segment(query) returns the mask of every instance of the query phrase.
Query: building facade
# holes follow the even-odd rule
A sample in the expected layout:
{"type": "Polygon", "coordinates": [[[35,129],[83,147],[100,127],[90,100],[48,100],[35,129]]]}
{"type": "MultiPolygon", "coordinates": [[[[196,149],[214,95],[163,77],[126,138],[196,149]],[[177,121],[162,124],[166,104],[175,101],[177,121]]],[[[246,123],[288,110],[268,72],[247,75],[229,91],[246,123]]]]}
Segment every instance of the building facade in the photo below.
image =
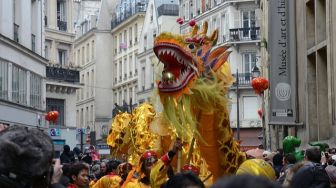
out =
{"type": "Polygon", "coordinates": [[[111,14],[115,5],[112,1],[106,0],[102,0],[98,11],[94,11],[81,18],[77,25],[77,34],[74,49],[75,62],[81,66],[80,76],[80,80],[83,85],[83,88],[77,91],[77,102],[76,106],[77,122],[77,127],[80,129],[88,129],[92,132],[91,136],[91,140],[98,140],[106,137],[109,129],[112,116],[112,76],[111,72],[113,68],[112,63],[113,59],[113,55],[111,52],[113,42],[111,32],[111,14]]]}
{"type": "Polygon", "coordinates": [[[251,86],[252,77],[251,72],[254,66],[260,66],[260,45],[261,41],[260,36],[260,12],[259,4],[254,0],[214,1],[216,0],[206,1],[190,0],[192,1],[180,1],[180,17],[186,21],[181,26],[181,32],[185,33],[189,32],[191,28],[188,23],[190,19],[195,19],[197,24],[202,25],[203,21],[207,21],[209,25],[208,31],[212,31],[217,28],[219,32],[217,46],[229,45],[232,52],[229,57],[229,61],[232,73],[237,80],[230,89],[229,96],[231,98],[230,113],[231,126],[234,130],[237,137],[242,141],[241,146],[246,149],[262,144],[262,124],[257,112],[261,105],[261,99],[253,90],[251,86]],[[236,132],[239,126],[239,133],[236,132]]]}
{"type": "Polygon", "coordinates": [[[139,104],[143,102],[151,102],[153,95],[153,91],[156,86],[156,80],[158,80],[158,75],[160,78],[162,68],[159,63],[157,58],[153,51],[154,40],[156,36],[163,32],[170,32],[179,30],[179,26],[176,22],[176,18],[178,17],[179,11],[178,1],[166,1],[150,0],[148,3],[148,10],[145,15],[144,24],[147,27],[143,27],[141,32],[140,39],[138,54],[136,57],[136,62],[138,62],[138,66],[139,74],[138,81],[139,89],[137,93],[137,98],[139,104]]]}
{"type": "Polygon", "coordinates": [[[0,123],[8,125],[19,125],[31,127],[39,127],[47,130],[44,114],[46,109],[46,69],[47,61],[44,57],[44,28],[42,24],[43,12],[43,5],[42,1],[21,0],[0,0],[0,123]]]}
{"type": "Polygon", "coordinates": [[[116,7],[116,14],[113,15],[111,24],[112,28],[111,32],[113,37],[113,42],[112,53],[114,57],[113,62],[113,93],[112,100],[114,105],[113,110],[115,115],[120,110],[129,110],[137,105],[138,102],[137,93],[140,89],[138,85],[139,72],[138,67],[139,68],[138,62],[136,62],[136,57],[139,52],[139,47],[140,37],[144,22],[148,1],[140,0],[133,1],[131,2],[127,0],[121,0],[116,7]]]}
{"type": "Polygon", "coordinates": [[[59,116],[56,122],[49,124],[49,131],[50,135],[54,141],[56,156],[63,150],[63,145],[66,144],[73,148],[77,145],[78,142],[75,136],[77,131],[76,128],[76,90],[80,88],[79,77],[79,66],[74,62],[73,51],[73,47],[75,35],[73,25],[74,5],[74,1],[57,0],[53,1],[44,1],[44,15],[45,41],[45,45],[43,49],[45,54],[45,58],[49,60],[49,64],[46,68],[46,111],[58,110],[59,116]]]}
{"type": "MultiPolygon", "coordinates": [[[[297,85],[296,91],[297,95],[297,99],[295,103],[296,119],[296,123],[289,126],[285,123],[278,125],[269,125],[270,132],[268,140],[269,140],[273,148],[282,147],[281,142],[284,137],[288,135],[296,136],[302,140],[301,148],[308,147],[308,142],[318,141],[325,142],[334,148],[335,140],[335,113],[335,109],[336,105],[335,100],[335,66],[334,64],[336,56],[335,46],[336,42],[336,23],[335,14],[336,2],[329,0],[308,0],[306,1],[300,0],[295,2],[294,16],[289,18],[295,23],[296,49],[295,48],[296,57],[296,61],[292,63],[297,67],[296,74],[294,78],[297,85]]],[[[270,36],[267,29],[267,25],[274,20],[269,20],[270,9],[268,1],[261,1],[261,7],[263,11],[263,35],[267,41],[270,41],[270,36]]],[[[267,61],[272,54],[265,49],[263,56],[264,61],[268,63],[272,63],[267,61]]],[[[270,103],[272,98],[267,98],[265,103],[270,103]]],[[[270,111],[270,105],[265,107],[270,111]]],[[[267,76],[272,77],[271,73],[267,76]]],[[[267,118],[269,122],[269,113],[267,118]]]]}

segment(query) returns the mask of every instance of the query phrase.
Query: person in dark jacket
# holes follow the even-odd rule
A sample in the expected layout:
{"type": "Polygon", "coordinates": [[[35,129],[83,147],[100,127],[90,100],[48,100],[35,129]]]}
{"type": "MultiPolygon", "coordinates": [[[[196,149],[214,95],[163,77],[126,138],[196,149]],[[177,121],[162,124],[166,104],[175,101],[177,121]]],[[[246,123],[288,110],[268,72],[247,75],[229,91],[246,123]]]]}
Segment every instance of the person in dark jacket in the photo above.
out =
{"type": "Polygon", "coordinates": [[[63,147],[63,151],[60,157],[61,163],[62,164],[67,163],[71,163],[75,162],[75,159],[74,154],[70,149],[69,145],[64,145],[63,147]]]}
{"type": "Polygon", "coordinates": [[[306,163],[294,174],[292,179],[290,185],[295,188],[330,188],[330,184],[328,175],[324,168],[320,163],[321,159],[321,153],[319,149],[317,148],[310,148],[305,151],[305,155],[304,155],[306,163]]]}
{"type": "Polygon", "coordinates": [[[272,160],[273,162],[273,168],[275,172],[277,178],[279,178],[281,169],[283,168],[283,156],[279,153],[278,153],[274,155],[272,160]]]}
{"type": "Polygon", "coordinates": [[[29,128],[22,126],[11,126],[0,132],[0,173],[0,188],[21,188],[25,187],[34,188],[46,187],[59,188],[63,188],[65,187],[57,183],[62,174],[61,166],[59,160],[53,160],[54,147],[52,141],[49,136],[42,131],[36,128],[29,128]]]}

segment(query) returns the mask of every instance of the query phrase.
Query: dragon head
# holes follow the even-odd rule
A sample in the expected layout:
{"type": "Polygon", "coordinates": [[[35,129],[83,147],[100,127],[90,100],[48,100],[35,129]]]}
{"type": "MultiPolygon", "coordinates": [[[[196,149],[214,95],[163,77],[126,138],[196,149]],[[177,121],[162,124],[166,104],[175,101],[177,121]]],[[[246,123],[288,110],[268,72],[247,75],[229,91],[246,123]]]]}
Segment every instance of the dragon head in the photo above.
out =
{"type": "Polygon", "coordinates": [[[200,32],[198,32],[199,28],[198,25],[193,26],[192,31],[185,35],[174,35],[174,34],[165,32],[160,34],[154,41],[154,51],[159,60],[164,66],[162,73],[162,77],[160,81],[158,81],[158,88],[161,93],[175,94],[179,95],[188,93],[190,85],[199,77],[205,76],[212,71],[216,71],[227,59],[229,54],[227,46],[219,47],[213,50],[212,49],[216,44],[218,36],[218,30],[213,31],[211,35],[207,37],[208,23],[205,21],[200,32]]]}

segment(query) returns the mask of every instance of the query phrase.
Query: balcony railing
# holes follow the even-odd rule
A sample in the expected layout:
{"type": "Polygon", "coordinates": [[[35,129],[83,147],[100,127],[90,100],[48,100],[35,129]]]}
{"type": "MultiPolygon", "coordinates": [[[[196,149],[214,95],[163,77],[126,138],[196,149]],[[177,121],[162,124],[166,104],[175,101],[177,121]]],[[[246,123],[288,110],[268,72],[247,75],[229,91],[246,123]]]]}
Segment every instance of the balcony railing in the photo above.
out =
{"type": "MultiPolygon", "coordinates": [[[[251,86],[252,77],[251,73],[247,72],[249,73],[238,73],[238,77],[239,86],[251,86]]],[[[233,84],[234,85],[238,84],[237,83],[237,79],[236,80],[233,84]]],[[[236,78],[238,78],[237,77],[236,74],[231,75],[236,78]]]]}
{"type": "Polygon", "coordinates": [[[67,31],[67,22],[63,21],[57,20],[57,25],[59,29],[59,30],[63,31],[67,31]]]}
{"type": "Polygon", "coordinates": [[[230,34],[229,38],[223,37],[223,39],[226,43],[227,42],[248,41],[259,40],[260,38],[260,27],[251,27],[249,28],[239,28],[229,29],[230,34]]]}
{"type": "Polygon", "coordinates": [[[179,14],[179,6],[176,4],[161,4],[163,5],[159,6],[157,12],[158,10],[158,17],[162,16],[160,15],[173,16],[178,16],[179,14]]]}
{"type": "Polygon", "coordinates": [[[79,71],[78,70],[64,69],[66,68],[57,67],[47,66],[46,69],[46,77],[52,79],[60,81],[64,81],[74,83],[79,83],[80,81],[79,71]]]}
{"type": "Polygon", "coordinates": [[[144,12],[146,11],[146,7],[148,7],[145,5],[135,5],[135,6],[128,9],[122,12],[121,11],[121,15],[114,19],[112,19],[111,24],[111,29],[115,28],[116,27],[124,21],[130,17],[134,15],[139,12],[144,12]]]}

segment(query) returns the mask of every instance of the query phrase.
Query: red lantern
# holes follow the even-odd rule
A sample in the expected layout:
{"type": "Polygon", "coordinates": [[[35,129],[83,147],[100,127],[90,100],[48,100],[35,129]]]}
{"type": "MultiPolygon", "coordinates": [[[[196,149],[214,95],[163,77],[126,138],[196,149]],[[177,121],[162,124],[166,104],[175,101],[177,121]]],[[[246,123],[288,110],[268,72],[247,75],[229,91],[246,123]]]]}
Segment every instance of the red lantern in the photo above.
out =
{"type": "Polygon", "coordinates": [[[59,112],[57,111],[52,111],[53,115],[52,121],[55,123],[56,123],[59,115],[59,112]]]}
{"type": "Polygon", "coordinates": [[[179,18],[181,17],[177,18],[176,22],[181,25],[185,22],[184,21],[183,18],[179,18]]]}
{"type": "Polygon", "coordinates": [[[56,123],[57,119],[59,115],[59,112],[57,111],[50,111],[46,114],[45,119],[50,122],[56,123]]]}
{"type": "Polygon", "coordinates": [[[192,27],[196,25],[196,20],[195,19],[191,19],[189,22],[189,25],[192,27]]]}
{"type": "Polygon", "coordinates": [[[255,91],[257,94],[261,94],[264,90],[268,89],[269,85],[269,83],[267,79],[263,77],[256,77],[258,78],[254,78],[252,81],[252,86],[255,91]]]}
{"type": "Polygon", "coordinates": [[[262,108],[258,108],[257,112],[260,118],[262,118],[263,114],[262,108]]]}

